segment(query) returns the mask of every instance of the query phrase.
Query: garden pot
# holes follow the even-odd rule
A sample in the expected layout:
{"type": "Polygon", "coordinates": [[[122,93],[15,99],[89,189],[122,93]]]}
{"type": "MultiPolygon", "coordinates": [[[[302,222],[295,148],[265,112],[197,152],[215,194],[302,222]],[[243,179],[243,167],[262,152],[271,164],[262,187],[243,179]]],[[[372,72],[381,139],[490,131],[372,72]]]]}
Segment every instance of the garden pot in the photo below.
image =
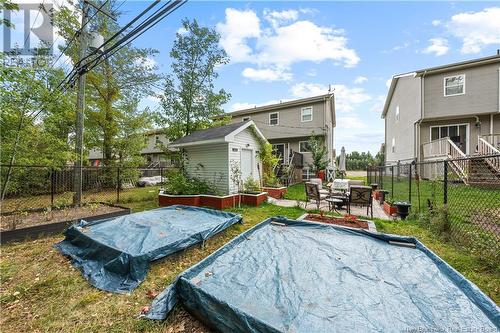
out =
{"type": "Polygon", "coordinates": [[[321,170],[317,172],[317,174],[316,175],[318,179],[319,177],[322,181],[325,180],[325,171],[323,170],[321,170]]]}
{"type": "Polygon", "coordinates": [[[379,195],[378,199],[380,204],[383,204],[385,201],[385,196],[390,192],[386,190],[379,190],[379,195]]]}
{"type": "Polygon", "coordinates": [[[390,216],[392,216],[397,213],[397,208],[389,203],[388,202],[384,202],[383,204],[383,208],[386,213],[390,216]]]}
{"type": "Polygon", "coordinates": [[[395,202],[394,205],[397,209],[397,213],[401,218],[404,221],[409,214],[409,210],[411,206],[411,203],[405,202],[395,202]]]}
{"type": "Polygon", "coordinates": [[[287,191],[287,188],[285,187],[263,187],[262,190],[263,192],[267,192],[270,197],[277,199],[282,199],[287,191]]]}
{"type": "Polygon", "coordinates": [[[253,206],[258,206],[260,205],[267,200],[267,194],[266,192],[262,192],[257,194],[243,193],[240,194],[241,198],[241,203],[246,205],[253,206]]]}
{"type": "Polygon", "coordinates": [[[159,205],[160,207],[164,207],[174,205],[198,206],[200,201],[199,195],[178,195],[160,194],[158,198],[159,200],[159,205]]]}

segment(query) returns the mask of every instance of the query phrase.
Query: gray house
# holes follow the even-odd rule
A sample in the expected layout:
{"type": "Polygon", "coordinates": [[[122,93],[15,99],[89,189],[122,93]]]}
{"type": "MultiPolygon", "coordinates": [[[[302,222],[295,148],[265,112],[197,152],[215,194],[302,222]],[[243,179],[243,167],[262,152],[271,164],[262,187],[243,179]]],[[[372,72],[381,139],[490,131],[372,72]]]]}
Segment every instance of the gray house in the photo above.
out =
{"type": "Polygon", "coordinates": [[[385,120],[385,137],[386,163],[391,164],[415,160],[424,161],[463,157],[471,155],[487,155],[500,152],[500,55],[487,57],[425,69],[393,76],[381,117],[385,120]]]}
{"type": "Polygon", "coordinates": [[[238,169],[241,173],[241,180],[244,181],[250,178],[260,181],[261,163],[256,152],[260,149],[260,142],[266,142],[265,138],[253,121],[245,121],[194,132],[171,143],[169,147],[182,149],[186,158],[186,170],[188,174],[214,184],[219,190],[226,194],[238,193],[238,185],[234,181],[233,172],[238,169]]]}
{"type": "Polygon", "coordinates": [[[303,168],[302,179],[308,179],[313,176],[309,171],[308,164],[312,162],[307,142],[313,132],[323,139],[328,149],[328,157],[331,162],[335,160],[334,142],[335,112],[334,93],[329,93],[323,95],[241,110],[229,113],[233,123],[237,123],[252,120],[256,124],[267,139],[273,146],[276,154],[282,158],[283,164],[291,163],[297,155],[302,157],[302,164],[303,168]]]}

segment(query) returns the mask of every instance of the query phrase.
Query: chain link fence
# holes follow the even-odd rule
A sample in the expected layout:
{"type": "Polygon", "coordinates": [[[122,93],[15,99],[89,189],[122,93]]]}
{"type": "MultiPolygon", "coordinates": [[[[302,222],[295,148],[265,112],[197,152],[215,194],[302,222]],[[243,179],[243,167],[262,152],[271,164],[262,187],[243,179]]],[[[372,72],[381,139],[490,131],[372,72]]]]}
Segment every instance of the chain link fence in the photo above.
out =
{"type": "Polygon", "coordinates": [[[427,225],[430,230],[459,243],[483,257],[498,263],[500,250],[500,155],[486,156],[415,163],[410,163],[371,167],[367,168],[367,180],[369,184],[378,184],[378,188],[386,191],[386,202],[393,203],[400,200],[412,203],[412,217],[427,225]]]}
{"type": "MultiPolygon", "coordinates": [[[[46,166],[0,165],[1,197],[0,209],[2,220],[2,230],[15,228],[15,226],[5,226],[5,221],[14,221],[19,224],[23,220],[29,219],[29,215],[46,213],[73,207],[74,185],[74,167],[51,168],[46,166]]],[[[82,167],[82,192],[81,205],[88,206],[99,204],[122,204],[132,202],[151,200],[157,200],[158,189],[165,180],[170,167],[146,168],[111,167],[82,167]]]]}

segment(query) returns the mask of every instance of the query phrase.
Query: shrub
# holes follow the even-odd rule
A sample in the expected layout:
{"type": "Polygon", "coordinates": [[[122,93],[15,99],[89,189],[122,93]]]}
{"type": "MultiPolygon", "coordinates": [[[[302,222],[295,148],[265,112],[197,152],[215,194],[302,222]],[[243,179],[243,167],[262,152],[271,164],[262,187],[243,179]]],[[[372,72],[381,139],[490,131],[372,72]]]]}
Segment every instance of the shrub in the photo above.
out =
{"type": "Polygon", "coordinates": [[[260,192],[260,185],[258,181],[250,177],[244,182],[243,186],[244,192],[251,193],[260,192]]]}
{"type": "Polygon", "coordinates": [[[279,187],[280,185],[279,181],[275,173],[275,170],[279,163],[280,159],[276,156],[273,153],[272,145],[269,143],[263,143],[260,145],[260,149],[258,153],[260,161],[262,162],[263,170],[262,180],[264,186],[275,187],[279,187]]]}
{"type": "Polygon", "coordinates": [[[171,171],[167,176],[167,180],[164,186],[164,191],[168,194],[179,195],[183,195],[206,194],[215,195],[219,194],[215,186],[204,180],[194,177],[188,177],[184,172],[178,171],[171,171]]]}

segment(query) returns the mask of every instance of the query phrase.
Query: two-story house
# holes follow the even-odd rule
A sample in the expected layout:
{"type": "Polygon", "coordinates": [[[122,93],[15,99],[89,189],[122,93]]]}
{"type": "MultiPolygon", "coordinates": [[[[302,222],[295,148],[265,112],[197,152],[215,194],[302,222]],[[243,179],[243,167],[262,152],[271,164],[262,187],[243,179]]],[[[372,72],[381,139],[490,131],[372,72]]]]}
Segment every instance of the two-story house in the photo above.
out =
{"type": "Polygon", "coordinates": [[[424,69],[393,76],[381,117],[385,120],[385,135],[386,163],[391,164],[413,160],[422,161],[464,157],[474,155],[486,155],[499,152],[500,146],[500,55],[493,56],[424,69]]]}
{"type": "Polygon", "coordinates": [[[335,114],[335,105],[333,92],[323,95],[284,102],[241,110],[236,111],[229,113],[232,122],[240,122],[252,119],[256,125],[272,145],[276,154],[281,157],[283,164],[291,163],[294,154],[298,153],[302,155],[303,159],[302,163],[303,167],[302,179],[307,179],[313,176],[309,171],[308,165],[312,162],[308,145],[308,140],[313,133],[322,138],[327,148],[328,158],[331,162],[335,160],[334,142],[335,114]]]}
{"type": "MultiPolygon", "coordinates": [[[[152,130],[145,133],[145,147],[141,151],[141,155],[145,158],[147,167],[161,167],[169,166],[172,164],[171,160],[166,158],[165,150],[169,143],[169,141],[166,135],[163,130],[159,129],[160,130],[152,130]]],[[[91,166],[99,166],[103,158],[102,150],[98,149],[90,149],[88,158],[91,166]]]]}

